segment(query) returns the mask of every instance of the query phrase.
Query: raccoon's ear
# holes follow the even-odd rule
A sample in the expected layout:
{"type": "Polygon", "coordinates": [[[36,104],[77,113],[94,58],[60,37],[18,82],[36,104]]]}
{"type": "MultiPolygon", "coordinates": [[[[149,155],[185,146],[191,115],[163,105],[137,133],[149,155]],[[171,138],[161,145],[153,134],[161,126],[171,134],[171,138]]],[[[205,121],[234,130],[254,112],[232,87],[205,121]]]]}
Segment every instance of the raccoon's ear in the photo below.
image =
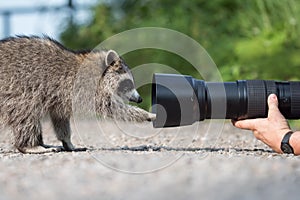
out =
{"type": "Polygon", "coordinates": [[[106,55],[105,62],[106,66],[110,66],[111,65],[115,62],[119,60],[119,56],[115,51],[111,50],[109,50],[106,55]]]}

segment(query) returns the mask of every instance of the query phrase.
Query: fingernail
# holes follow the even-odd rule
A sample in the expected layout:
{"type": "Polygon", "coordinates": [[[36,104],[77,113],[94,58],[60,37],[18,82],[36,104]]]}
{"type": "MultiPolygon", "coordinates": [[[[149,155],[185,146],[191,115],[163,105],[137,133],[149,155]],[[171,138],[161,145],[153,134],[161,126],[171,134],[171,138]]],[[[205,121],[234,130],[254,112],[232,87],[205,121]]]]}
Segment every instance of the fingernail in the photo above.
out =
{"type": "Polygon", "coordinates": [[[271,94],[270,97],[272,100],[276,100],[277,98],[275,94],[271,94]]]}

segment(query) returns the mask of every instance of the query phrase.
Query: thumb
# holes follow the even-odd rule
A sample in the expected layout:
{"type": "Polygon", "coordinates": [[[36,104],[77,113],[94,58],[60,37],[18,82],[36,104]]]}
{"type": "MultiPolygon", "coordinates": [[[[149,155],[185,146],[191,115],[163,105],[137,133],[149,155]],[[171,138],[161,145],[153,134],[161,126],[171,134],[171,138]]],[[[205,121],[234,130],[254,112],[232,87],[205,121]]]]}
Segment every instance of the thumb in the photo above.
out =
{"type": "Polygon", "coordinates": [[[274,94],[270,94],[268,98],[268,107],[269,109],[268,114],[268,118],[275,116],[279,115],[277,114],[280,113],[278,106],[278,100],[276,95],[274,94]]]}

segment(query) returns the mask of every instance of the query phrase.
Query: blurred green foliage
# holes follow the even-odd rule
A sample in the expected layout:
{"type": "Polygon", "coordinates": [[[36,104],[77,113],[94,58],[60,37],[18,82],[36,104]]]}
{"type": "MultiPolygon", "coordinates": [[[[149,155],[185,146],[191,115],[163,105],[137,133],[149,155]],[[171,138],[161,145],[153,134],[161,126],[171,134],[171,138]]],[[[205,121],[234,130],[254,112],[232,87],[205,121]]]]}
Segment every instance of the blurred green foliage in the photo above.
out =
{"type": "MultiPolygon", "coordinates": [[[[109,1],[101,1],[91,9],[93,16],[90,21],[83,24],[79,24],[70,20],[65,29],[61,34],[61,40],[67,47],[76,49],[93,48],[102,41],[117,33],[130,29],[140,27],[160,27],[169,28],[184,33],[197,41],[205,48],[219,68],[224,81],[240,79],[265,79],[300,80],[300,17],[300,1],[294,0],[193,0],[186,1],[162,0],[111,0],[109,1]]],[[[200,78],[193,67],[186,61],[178,56],[159,50],[146,49],[132,52],[123,56],[128,65],[132,67],[147,63],[161,63],[173,67],[181,73],[191,75],[200,78]]],[[[142,107],[147,108],[150,104],[150,86],[144,86],[140,91],[146,100],[142,107]]]]}

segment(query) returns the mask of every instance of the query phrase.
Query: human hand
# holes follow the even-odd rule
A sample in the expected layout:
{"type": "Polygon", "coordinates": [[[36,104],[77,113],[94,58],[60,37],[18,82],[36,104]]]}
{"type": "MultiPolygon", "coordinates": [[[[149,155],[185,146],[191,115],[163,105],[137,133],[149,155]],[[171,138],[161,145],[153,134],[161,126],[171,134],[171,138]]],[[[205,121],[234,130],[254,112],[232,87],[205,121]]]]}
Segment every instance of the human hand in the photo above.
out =
{"type": "Polygon", "coordinates": [[[278,100],[275,94],[271,94],[268,98],[268,105],[269,109],[267,118],[249,119],[244,120],[232,121],[233,125],[238,128],[250,130],[254,131],[253,132],[255,137],[259,140],[260,140],[266,144],[275,151],[279,153],[282,153],[280,146],[281,146],[281,142],[285,134],[286,133],[291,130],[287,121],[283,115],[281,113],[278,107],[278,100]]]}

